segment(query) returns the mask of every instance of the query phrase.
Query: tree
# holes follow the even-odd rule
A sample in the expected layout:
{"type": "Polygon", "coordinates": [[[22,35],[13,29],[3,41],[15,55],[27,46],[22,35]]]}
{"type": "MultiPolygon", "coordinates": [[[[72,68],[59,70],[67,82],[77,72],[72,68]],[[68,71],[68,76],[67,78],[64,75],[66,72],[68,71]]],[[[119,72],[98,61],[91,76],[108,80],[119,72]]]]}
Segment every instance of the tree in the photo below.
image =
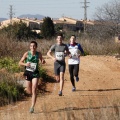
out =
{"type": "Polygon", "coordinates": [[[120,33],[120,1],[116,0],[115,0],[113,1],[112,1],[103,5],[102,7],[97,8],[97,10],[95,14],[96,19],[100,22],[101,22],[102,25],[106,27],[102,27],[105,31],[110,32],[108,33],[114,35],[120,33]]]}
{"type": "Polygon", "coordinates": [[[54,27],[56,32],[59,32],[63,30],[63,25],[59,24],[56,24],[55,27],[54,27]]]}
{"type": "Polygon", "coordinates": [[[44,38],[48,39],[54,36],[55,33],[54,26],[53,22],[50,17],[45,17],[43,21],[43,23],[41,29],[41,33],[44,38]]]}

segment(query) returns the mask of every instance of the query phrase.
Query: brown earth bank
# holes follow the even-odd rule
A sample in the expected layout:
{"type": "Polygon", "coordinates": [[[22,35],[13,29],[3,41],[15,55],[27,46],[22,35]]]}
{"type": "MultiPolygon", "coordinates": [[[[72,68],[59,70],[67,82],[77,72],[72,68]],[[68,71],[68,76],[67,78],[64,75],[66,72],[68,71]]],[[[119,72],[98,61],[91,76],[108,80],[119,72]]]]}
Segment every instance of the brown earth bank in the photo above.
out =
{"type": "MultiPolygon", "coordinates": [[[[0,120],[54,120],[120,120],[120,60],[117,60],[115,57],[111,56],[83,56],[82,58],[81,56],[80,70],[79,74],[80,80],[79,82],[76,82],[76,91],[72,93],[72,86],[69,78],[68,67],[69,66],[66,67],[65,80],[64,88],[63,92],[63,96],[58,96],[59,87],[59,83],[51,82],[50,81],[46,83],[46,95],[38,95],[38,96],[35,108],[35,112],[32,114],[29,113],[29,108],[31,103],[31,99],[30,98],[26,100],[21,101],[13,105],[9,105],[4,107],[0,110],[0,120]]],[[[46,63],[43,68],[46,68],[49,75],[54,76],[53,69],[53,61],[50,59],[46,57],[46,63]]],[[[67,59],[66,57],[66,61],[67,63],[67,59]]]]}

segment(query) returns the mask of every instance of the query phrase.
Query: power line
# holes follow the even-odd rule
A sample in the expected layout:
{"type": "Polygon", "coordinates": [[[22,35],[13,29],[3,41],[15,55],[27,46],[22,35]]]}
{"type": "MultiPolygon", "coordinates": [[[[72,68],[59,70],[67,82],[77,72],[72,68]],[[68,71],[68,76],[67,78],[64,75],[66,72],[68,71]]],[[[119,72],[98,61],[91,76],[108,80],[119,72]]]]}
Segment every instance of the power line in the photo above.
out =
{"type": "Polygon", "coordinates": [[[48,3],[47,1],[47,3],[35,2],[30,1],[32,2],[26,2],[22,1],[24,2],[16,1],[15,0],[14,4],[25,5],[31,5],[32,6],[37,4],[38,5],[39,3],[40,7],[42,5],[49,5],[47,6],[54,5],[60,5],[60,4],[64,5],[73,4],[77,4],[77,2],[58,2],[58,0],[56,4],[56,2],[52,3],[53,2],[48,3]]]}

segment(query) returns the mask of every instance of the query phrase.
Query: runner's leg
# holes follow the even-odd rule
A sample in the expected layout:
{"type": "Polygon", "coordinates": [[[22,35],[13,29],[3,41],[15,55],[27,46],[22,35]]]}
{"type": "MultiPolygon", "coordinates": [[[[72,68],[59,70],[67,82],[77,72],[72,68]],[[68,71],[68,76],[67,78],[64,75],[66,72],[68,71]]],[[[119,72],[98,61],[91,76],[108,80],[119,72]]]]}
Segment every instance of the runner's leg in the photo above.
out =
{"type": "Polygon", "coordinates": [[[78,77],[79,68],[79,64],[75,64],[74,67],[74,76],[77,77],[78,77]]]}
{"type": "Polygon", "coordinates": [[[55,77],[57,82],[60,82],[60,75],[56,75],[55,77]]]}
{"type": "Polygon", "coordinates": [[[73,65],[69,65],[69,69],[70,79],[73,87],[75,87],[74,75],[73,74],[74,66],[73,65]]]}
{"type": "Polygon", "coordinates": [[[28,94],[32,94],[32,82],[27,80],[26,81],[26,86],[25,90],[28,94]]]}
{"type": "Polygon", "coordinates": [[[76,78],[76,82],[80,81],[79,80],[78,74],[79,70],[79,64],[75,64],[77,65],[74,65],[74,75],[76,78]]]}
{"type": "Polygon", "coordinates": [[[66,64],[64,62],[60,67],[60,87],[59,96],[62,96],[62,92],[64,84],[64,75],[66,67],[66,64]]]}
{"type": "Polygon", "coordinates": [[[33,78],[32,81],[32,103],[31,107],[34,107],[36,102],[37,94],[37,90],[38,82],[38,78],[33,78]]]}
{"type": "Polygon", "coordinates": [[[58,83],[60,80],[60,68],[57,63],[54,63],[54,68],[55,78],[58,83]]]}
{"type": "Polygon", "coordinates": [[[60,72],[60,91],[64,90],[63,89],[64,83],[64,72],[60,72]]]}

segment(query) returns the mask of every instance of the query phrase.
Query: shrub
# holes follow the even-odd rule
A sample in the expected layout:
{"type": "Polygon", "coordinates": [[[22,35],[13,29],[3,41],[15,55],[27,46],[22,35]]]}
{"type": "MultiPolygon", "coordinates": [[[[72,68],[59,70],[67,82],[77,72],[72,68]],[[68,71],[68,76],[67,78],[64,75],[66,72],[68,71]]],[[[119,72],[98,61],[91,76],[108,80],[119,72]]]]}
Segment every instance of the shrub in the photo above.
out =
{"type": "Polygon", "coordinates": [[[41,65],[39,68],[39,73],[41,78],[43,79],[47,79],[48,76],[46,71],[41,65]]]}
{"type": "Polygon", "coordinates": [[[13,73],[18,72],[22,71],[20,70],[22,69],[18,66],[18,62],[9,57],[4,57],[6,58],[0,58],[0,69],[4,68],[8,71],[13,73]]]}
{"type": "Polygon", "coordinates": [[[0,102],[1,100],[0,105],[1,106],[5,104],[9,104],[9,103],[17,101],[21,99],[22,98],[23,98],[24,89],[23,86],[17,83],[17,78],[13,77],[11,74],[3,72],[0,72],[0,102]]]}
{"type": "Polygon", "coordinates": [[[1,34],[5,33],[6,34],[8,38],[13,38],[19,40],[26,39],[27,40],[31,38],[36,38],[40,36],[35,32],[34,32],[30,29],[31,28],[27,26],[27,24],[21,21],[19,23],[17,22],[13,23],[13,25],[9,24],[8,26],[1,29],[0,32],[1,34]]]}

